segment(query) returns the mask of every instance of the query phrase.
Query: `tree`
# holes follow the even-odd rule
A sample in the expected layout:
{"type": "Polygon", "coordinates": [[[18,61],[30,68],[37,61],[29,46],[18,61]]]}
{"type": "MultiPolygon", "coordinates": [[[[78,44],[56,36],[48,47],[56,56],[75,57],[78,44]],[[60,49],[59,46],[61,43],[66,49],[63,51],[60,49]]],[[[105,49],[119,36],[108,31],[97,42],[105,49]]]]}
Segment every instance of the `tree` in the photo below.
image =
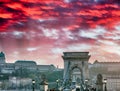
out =
{"type": "Polygon", "coordinates": [[[48,82],[56,82],[56,80],[61,79],[63,79],[63,71],[52,71],[50,72],[41,72],[41,74],[45,74],[46,76],[47,81],[48,79],[48,82]]]}
{"type": "Polygon", "coordinates": [[[20,67],[22,68],[20,68],[16,70],[14,71],[16,72],[13,72],[12,76],[21,77],[22,78],[29,77],[30,73],[31,72],[27,69],[25,68],[20,67]]]}

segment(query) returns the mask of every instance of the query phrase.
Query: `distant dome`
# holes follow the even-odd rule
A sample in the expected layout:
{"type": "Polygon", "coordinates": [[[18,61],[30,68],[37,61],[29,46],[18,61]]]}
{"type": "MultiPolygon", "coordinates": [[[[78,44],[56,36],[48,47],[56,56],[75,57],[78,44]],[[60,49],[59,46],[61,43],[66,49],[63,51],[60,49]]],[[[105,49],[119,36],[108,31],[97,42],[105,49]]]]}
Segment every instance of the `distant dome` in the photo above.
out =
{"type": "Polygon", "coordinates": [[[2,51],[0,54],[0,57],[4,57],[5,55],[2,51]]]}

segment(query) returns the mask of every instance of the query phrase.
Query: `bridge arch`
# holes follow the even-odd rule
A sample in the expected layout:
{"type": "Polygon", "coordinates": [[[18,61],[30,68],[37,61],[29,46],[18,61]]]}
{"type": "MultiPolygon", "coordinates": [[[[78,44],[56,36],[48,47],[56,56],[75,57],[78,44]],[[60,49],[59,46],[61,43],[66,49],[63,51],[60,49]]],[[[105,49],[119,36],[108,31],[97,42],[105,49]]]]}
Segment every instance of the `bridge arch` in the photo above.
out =
{"type": "Polygon", "coordinates": [[[65,81],[71,80],[71,82],[75,80],[77,83],[77,78],[79,78],[82,83],[86,80],[84,79],[89,79],[89,74],[88,65],[88,61],[90,57],[89,52],[65,52],[63,53],[64,55],[62,57],[64,61],[64,78],[63,76],[64,81],[65,81]]]}

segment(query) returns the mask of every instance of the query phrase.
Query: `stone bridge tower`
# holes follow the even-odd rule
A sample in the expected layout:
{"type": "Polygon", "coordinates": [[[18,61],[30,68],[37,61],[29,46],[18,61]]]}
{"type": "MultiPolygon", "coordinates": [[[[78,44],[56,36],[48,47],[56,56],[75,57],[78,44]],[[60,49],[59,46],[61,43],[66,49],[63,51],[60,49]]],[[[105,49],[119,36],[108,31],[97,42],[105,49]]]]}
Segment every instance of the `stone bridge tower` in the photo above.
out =
{"type": "Polygon", "coordinates": [[[73,82],[77,83],[81,83],[84,84],[84,81],[88,79],[89,79],[89,74],[88,65],[88,61],[90,57],[89,52],[66,52],[62,53],[64,54],[62,57],[64,61],[64,78],[63,76],[64,82],[71,81],[71,84],[73,82]]]}

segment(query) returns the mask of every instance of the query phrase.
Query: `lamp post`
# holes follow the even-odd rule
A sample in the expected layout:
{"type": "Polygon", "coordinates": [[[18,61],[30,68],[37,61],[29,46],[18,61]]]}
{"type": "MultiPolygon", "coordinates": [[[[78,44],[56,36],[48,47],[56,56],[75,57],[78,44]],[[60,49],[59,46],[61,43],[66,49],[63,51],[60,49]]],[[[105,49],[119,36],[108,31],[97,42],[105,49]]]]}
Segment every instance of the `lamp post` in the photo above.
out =
{"type": "Polygon", "coordinates": [[[33,91],[36,91],[34,90],[35,88],[35,80],[32,80],[32,87],[33,91]]]}
{"type": "Polygon", "coordinates": [[[107,91],[107,85],[106,87],[107,81],[107,79],[104,79],[104,85],[105,83],[104,91],[107,91]]]}
{"type": "Polygon", "coordinates": [[[85,90],[87,91],[88,89],[88,79],[86,79],[85,82],[85,90]]]}
{"type": "Polygon", "coordinates": [[[57,91],[58,89],[58,84],[59,86],[58,82],[59,84],[59,79],[56,80],[57,86],[57,91]]]}

